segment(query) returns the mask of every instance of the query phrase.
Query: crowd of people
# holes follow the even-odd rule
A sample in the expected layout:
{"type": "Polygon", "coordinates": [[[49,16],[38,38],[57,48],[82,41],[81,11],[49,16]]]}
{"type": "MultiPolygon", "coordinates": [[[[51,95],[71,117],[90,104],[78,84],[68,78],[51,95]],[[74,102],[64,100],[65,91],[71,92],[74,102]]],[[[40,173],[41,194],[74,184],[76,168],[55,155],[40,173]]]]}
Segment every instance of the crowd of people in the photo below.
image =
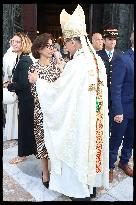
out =
{"type": "Polygon", "coordinates": [[[60,15],[60,22],[64,39],[63,53],[58,43],[53,44],[53,36],[47,32],[37,36],[33,43],[26,34],[21,32],[15,33],[10,42],[10,48],[3,58],[3,87],[8,89],[10,93],[16,92],[18,100],[11,104],[7,104],[6,123],[5,127],[7,139],[18,139],[18,155],[9,161],[10,164],[16,164],[26,160],[29,155],[34,154],[36,158],[41,160],[41,177],[43,185],[47,188],[61,193],[69,197],[73,200],[87,200],[96,196],[96,188],[102,186],[107,189],[112,182],[114,174],[114,170],[119,148],[122,142],[121,156],[118,167],[122,169],[128,176],[133,177],[133,170],[128,164],[132,154],[134,130],[134,115],[133,111],[134,101],[134,30],[130,36],[131,48],[127,51],[123,52],[116,49],[117,40],[119,36],[117,28],[108,28],[101,34],[95,32],[89,40],[86,31],[85,16],[82,8],[79,4],[71,16],[63,9],[60,15]],[[8,55],[9,51],[12,55],[11,59],[12,63],[8,63],[8,55]],[[48,163],[49,159],[51,163],[51,172],[49,173],[48,163]],[[12,131],[16,128],[16,132],[12,131]]]}

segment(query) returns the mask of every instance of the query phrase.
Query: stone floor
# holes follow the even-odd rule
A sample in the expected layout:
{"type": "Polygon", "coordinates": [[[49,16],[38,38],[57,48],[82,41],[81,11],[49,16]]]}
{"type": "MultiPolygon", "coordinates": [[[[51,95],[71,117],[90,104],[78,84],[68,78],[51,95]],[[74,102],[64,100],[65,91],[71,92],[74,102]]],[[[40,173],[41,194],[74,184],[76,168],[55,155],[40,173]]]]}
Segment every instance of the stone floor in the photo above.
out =
{"type": "MultiPolygon", "coordinates": [[[[41,180],[41,174],[39,162],[34,156],[29,156],[28,159],[21,163],[17,165],[9,165],[8,160],[17,154],[17,140],[11,140],[9,141],[5,141],[3,144],[3,197],[3,201],[37,201],[35,202],[42,201],[70,201],[72,200],[68,197],[56,192],[54,192],[43,187],[41,180]]],[[[97,193],[96,198],[92,200],[95,201],[133,201],[133,179],[125,175],[123,171],[116,166],[114,174],[114,179],[108,190],[106,190],[102,188],[97,188],[97,193]]],[[[130,166],[133,166],[133,158],[131,158],[130,162],[130,166]]]]}
{"type": "Polygon", "coordinates": [[[36,201],[34,197],[29,193],[25,191],[25,189],[21,188],[23,187],[19,185],[13,178],[14,177],[9,176],[7,172],[5,171],[3,171],[3,201],[36,201]]]}

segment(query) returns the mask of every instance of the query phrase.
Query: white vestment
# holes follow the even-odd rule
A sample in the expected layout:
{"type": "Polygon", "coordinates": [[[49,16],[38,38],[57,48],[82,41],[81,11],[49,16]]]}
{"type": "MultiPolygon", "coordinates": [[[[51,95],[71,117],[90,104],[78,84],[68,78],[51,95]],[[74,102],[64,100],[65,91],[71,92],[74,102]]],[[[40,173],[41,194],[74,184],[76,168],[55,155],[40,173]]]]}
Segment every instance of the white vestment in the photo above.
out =
{"type": "Polygon", "coordinates": [[[43,115],[43,124],[45,136],[46,147],[48,151],[51,162],[51,172],[49,188],[68,196],[80,198],[89,197],[91,192],[93,194],[93,187],[98,187],[103,186],[108,189],[109,183],[109,179],[108,175],[109,171],[109,148],[108,140],[109,142],[108,119],[108,106],[107,89],[105,67],[100,59],[102,65],[101,68],[101,79],[104,83],[103,90],[104,88],[104,136],[103,143],[102,166],[102,172],[98,174],[96,172],[96,121],[96,93],[88,90],[91,77],[89,79],[90,66],[83,53],[77,51],[72,60],[67,63],[61,76],[55,82],[51,83],[39,78],[36,83],[36,87],[43,115]]]}

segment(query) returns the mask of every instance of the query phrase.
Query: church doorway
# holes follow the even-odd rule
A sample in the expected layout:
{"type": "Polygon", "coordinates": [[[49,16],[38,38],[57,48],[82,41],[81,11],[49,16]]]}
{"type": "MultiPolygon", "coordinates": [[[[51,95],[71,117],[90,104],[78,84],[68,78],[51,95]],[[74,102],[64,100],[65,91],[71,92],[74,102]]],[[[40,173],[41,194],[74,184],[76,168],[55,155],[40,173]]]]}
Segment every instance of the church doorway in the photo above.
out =
{"type": "MultiPolygon", "coordinates": [[[[72,14],[75,9],[76,9],[77,5],[78,4],[38,4],[37,2],[37,35],[38,35],[45,32],[50,33],[53,35],[55,41],[61,44],[63,40],[62,35],[62,33],[60,23],[60,14],[62,10],[63,9],[64,9],[70,14],[72,14]]],[[[90,30],[89,21],[89,4],[80,4],[82,7],[85,13],[86,24],[87,28],[87,32],[88,34],[90,30]]]]}

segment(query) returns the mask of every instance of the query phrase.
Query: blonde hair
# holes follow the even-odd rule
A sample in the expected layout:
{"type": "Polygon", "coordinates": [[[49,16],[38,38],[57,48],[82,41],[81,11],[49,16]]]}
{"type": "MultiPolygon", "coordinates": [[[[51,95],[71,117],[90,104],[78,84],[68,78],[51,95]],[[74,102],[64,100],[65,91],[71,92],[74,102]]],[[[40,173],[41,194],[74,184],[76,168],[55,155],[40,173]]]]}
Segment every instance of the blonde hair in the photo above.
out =
{"type": "Polygon", "coordinates": [[[29,53],[27,54],[31,53],[31,51],[32,43],[30,39],[25,33],[21,32],[18,32],[13,35],[16,36],[17,36],[21,38],[22,45],[22,49],[21,49],[23,53],[29,53]]]}

